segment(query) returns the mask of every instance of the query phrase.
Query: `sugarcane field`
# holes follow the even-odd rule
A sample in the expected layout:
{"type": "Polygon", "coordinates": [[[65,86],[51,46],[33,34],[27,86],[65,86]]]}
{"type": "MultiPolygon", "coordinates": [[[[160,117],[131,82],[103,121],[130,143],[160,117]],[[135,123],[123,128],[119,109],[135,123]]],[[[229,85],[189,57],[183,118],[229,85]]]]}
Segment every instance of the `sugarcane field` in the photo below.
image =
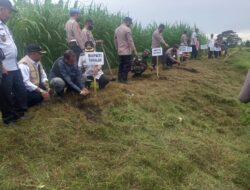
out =
{"type": "Polygon", "coordinates": [[[0,0],[0,190],[250,190],[250,24],[250,0],[243,0],[236,2],[225,0],[217,1],[213,0],[165,1],[127,0],[123,1],[107,0],[0,0]]]}

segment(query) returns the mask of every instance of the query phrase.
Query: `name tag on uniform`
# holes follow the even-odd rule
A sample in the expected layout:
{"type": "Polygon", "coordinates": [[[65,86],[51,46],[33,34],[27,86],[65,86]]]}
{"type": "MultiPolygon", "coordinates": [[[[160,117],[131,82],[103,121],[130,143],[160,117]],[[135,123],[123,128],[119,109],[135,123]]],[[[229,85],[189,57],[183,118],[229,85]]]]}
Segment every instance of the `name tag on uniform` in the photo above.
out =
{"type": "Polygon", "coordinates": [[[6,39],[6,35],[0,35],[0,38],[2,42],[6,42],[7,38],[6,39]]]}
{"type": "Polygon", "coordinates": [[[2,42],[6,42],[7,40],[6,33],[4,29],[2,28],[0,28],[0,39],[2,42]]]}

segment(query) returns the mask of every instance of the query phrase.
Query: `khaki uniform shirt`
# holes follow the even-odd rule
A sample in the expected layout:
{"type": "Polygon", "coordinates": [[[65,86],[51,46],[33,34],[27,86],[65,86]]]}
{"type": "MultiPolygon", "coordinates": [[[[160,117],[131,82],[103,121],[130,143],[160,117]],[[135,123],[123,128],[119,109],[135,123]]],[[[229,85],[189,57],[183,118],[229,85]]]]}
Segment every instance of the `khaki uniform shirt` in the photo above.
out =
{"type": "Polygon", "coordinates": [[[79,47],[83,50],[84,50],[84,45],[81,35],[81,29],[79,24],[76,20],[72,19],[69,19],[65,26],[65,28],[67,35],[67,41],[68,43],[73,42],[75,41],[79,47]]]}
{"type": "Polygon", "coordinates": [[[178,49],[176,53],[173,52],[173,48],[169,48],[166,53],[166,54],[168,57],[169,58],[174,62],[179,62],[180,60],[180,53],[178,49]]]}
{"type": "Polygon", "coordinates": [[[163,37],[162,33],[160,33],[158,29],[153,33],[152,38],[152,44],[151,48],[153,49],[154,48],[160,48],[162,44],[166,44],[166,43],[163,37]]]}
{"type": "Polygon", "coordinates": [[[86,28],[85,27],[82,31],[81,35],[82,34],[83,43],[85,47],[85,43],[88,41],[91,41],[94,45],[94,47],[96,47],[96,43],[92,33],[92,31],[91,31],[86,28]]]}
{"type": "Polygon", "coordinates": [[[118,52],[118,55],[132,55],[132,52],[136,49],[134,43],[132,35],[132,32],[130,28],[124,24],[121,24],[115,31],[115,35],[114,40],[115,42],[115,46],[118,52]]]}
{"type": "Polygon", "coordinates": [[[181,39],[181,46],[188,46],[188,38],[187,34],[182,34],[181,39]]]}

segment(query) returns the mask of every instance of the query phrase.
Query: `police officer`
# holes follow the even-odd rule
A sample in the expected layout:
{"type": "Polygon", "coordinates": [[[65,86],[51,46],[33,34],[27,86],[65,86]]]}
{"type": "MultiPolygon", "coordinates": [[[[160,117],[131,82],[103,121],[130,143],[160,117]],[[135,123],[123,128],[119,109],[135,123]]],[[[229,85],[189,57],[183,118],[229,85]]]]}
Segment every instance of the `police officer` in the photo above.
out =
{"type": "Polygon", "coordinates": [[[0,3],[0,47],[5,55],[5,59],[1,62],[3,63],[2,74],[3,74],[2,83],[0,87],[0,100],[3,122],[7,125],[11,124],[19,119],[24,116],[27,109],[27,105],[26,92],[21,73],[17,65],[17,48],[15,44],[11,33],[6,23],[11,15],[12,11],[16,11],[12,5],[9,0],[1,0],[0,3]]]}
{"type": "Polygon", "coordinates": [[[131,27],[132,23],[132,19],[130,17],[126,17],[123,19],[123,23],[115,30],[115,34],[114,39],[116,49],[117,49],[120,60],[120,62],[118,74],[118,78],[119,82],[123,83],[127,83],[128,76],[128,72],[129,73],[132,61],[132,53],[136,54],[137,56],[137,51],[135,47],[132,35],[131,27]]]}
{"type": "MultiPolygon", "coordinates": [[[[165,25],[161,24],[159,26],[154,32],[152,36],[152,43],[151,47],[152,49],[157,48],[159,48],[163,46],[167,49],[169,46],[165,41],[163,37],[163,33],[165,29],[165,25]]],[[[152,57],[152,63],[153,69],[155,69],[157,62],[157,57],[152,57]]]]}
{"type": "Polygon", "coordinates": [[[67,42],[69,43],[70,49],[74,51],[78,60],[81,53],[83,52],[84,48],[84,43],[81,34],[81,30],[79,22],[80,20],[80,9],[76,8],[71,8],[70,11],[70,18],[67,22],[65,26],[65,28],[67,36],[67,42]]]}
{"type": "Polygon", "coordinates": [[[85,46],[86,49],[86,46],[87,42],[92,42],[94,46],[94,49],[96,49],[96,45],[98,44],[102,44],[104,42],[101,40],[95,40],[93,35],[92,31],[94,27],[94,23],[92,19],[88,19],[85,21],[85,25],[82,31],[82,36],[83,42],[85,46]]]}

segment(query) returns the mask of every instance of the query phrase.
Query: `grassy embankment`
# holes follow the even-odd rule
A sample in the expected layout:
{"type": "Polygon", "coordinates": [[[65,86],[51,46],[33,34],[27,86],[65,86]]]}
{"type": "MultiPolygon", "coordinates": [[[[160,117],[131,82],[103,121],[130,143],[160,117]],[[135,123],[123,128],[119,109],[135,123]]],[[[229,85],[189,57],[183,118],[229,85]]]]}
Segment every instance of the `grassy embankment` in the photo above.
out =
{"type": "Polygon", "coordinates": [[[33,118],[30,122],[19,122],[20,127],[13,129],[0,128],[0,189],[6,190],[13,189],[23,190],[32,189],[57,190],[108,189],[141,189],[206,190],[245,190],[250,189],[250,146],[250,110],[249,105],[243,105],[238,102],[237,98],[246,74],[246,67],[250,66],[248,49],[234,54],[227,60],[228,64],[222,60],[205,60],[190,62],[178,68],[161,72],[168,80],[155,81],[155,75],[148,73],[141,79],[133,80],[131,85],[126,86],[115,83],[110,84],[106,90],[98,93],[98,97],[91,97],[85,100],[73,96],[67,97],[61,102],[56,100],[46,105],[31,109],[29,113],[33,118]],[[245,69],[238,69],[238,65],[242,64],[242,58],[245,69]]]}

